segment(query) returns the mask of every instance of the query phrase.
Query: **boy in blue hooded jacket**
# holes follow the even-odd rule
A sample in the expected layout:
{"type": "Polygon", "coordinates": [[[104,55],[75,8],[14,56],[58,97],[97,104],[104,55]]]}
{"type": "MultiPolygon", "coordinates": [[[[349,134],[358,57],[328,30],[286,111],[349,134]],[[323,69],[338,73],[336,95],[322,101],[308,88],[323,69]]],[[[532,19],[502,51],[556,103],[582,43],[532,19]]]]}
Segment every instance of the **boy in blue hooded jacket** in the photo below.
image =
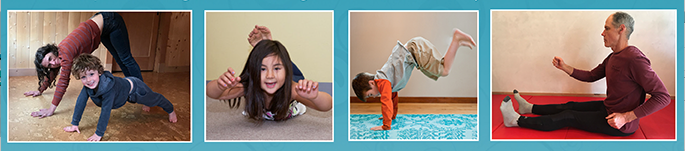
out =
{"type": "Polygon", "coordinates": [[[73,60],[72,75],[82,82],[84,86],[81,91],[77,99],[71,124],[73,125],[63,129],[68,132],[76,132],[80,133],[78,126],[89,97],[97,106],[101,107],[101,111],[95,134],[87,139],[89,141],[100,141],[106,129],[110,116],[111,110],[119,108],[126,104],[126,102],[139,103],[150,107],[159,106],[163,108],[169,115],[169,121],[173,123],[177,122],[177,118],[172,103],[166,99],[163,95],[152,91],[148,86],[139,79],[135,77],[129,77],[123,78],[114,76],[108,71],[104,71],[99,58],[89,54],[82,54],[73,60]]]}

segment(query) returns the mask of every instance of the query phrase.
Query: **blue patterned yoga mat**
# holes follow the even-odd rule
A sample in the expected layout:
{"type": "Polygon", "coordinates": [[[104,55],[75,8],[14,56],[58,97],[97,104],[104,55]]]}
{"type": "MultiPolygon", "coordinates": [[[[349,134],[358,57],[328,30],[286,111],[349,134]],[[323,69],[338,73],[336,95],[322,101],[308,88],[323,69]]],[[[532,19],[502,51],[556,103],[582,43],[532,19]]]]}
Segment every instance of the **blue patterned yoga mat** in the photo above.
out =
{"type": "Polygon", "coordinates": [[[384,140],[392,139],[401,140],[442,140],[469,139],[476,140],[478,136],[477,127],[477,115],[473,114],[398,114],[396,118],[392,123],[392,130],[382,131],[374,131],[369,129],[373,127],[382,125],[382,120],[377,119],[383,115],[379,114],[352,114],[350,117],[350,139],[355,140],[367,140],[371,139],[384,140]]]}

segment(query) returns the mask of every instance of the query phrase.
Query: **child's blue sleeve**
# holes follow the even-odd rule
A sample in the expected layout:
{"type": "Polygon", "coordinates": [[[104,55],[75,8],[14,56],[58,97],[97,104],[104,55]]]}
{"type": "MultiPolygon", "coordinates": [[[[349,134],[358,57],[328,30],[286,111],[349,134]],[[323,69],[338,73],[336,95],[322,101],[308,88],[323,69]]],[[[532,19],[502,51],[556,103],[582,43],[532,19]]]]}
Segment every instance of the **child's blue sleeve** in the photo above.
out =
{"type": "Polygon", "coordinates": [[[85,87],[83,87],[77,99],[77,101],[75,105],[73,116],[71,124],[77,126],[78,126],[80,121],[89,97],[87,93],[87,88],[85,87]]]}
{"type": "Polygon", "coordinates": [[[102,137],[103,136],[108,124],[108,119],[109,121],[111,111],[113,107],[113,103],[115,99],[115,95],[111,93],[107,93],[105,97],[103,97],[102,101],[100,117],[99,118],[96,131],[95,134],[102,137]]]}

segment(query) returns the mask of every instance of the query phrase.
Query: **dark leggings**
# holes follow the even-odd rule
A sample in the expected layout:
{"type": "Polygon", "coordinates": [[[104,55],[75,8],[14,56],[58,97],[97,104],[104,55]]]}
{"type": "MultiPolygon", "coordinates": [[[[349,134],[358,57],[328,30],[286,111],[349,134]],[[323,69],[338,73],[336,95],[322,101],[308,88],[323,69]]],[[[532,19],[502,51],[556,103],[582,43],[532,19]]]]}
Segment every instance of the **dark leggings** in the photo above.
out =
{"type": "Polygon", "coordinates": [[[113,57],[116,62],[122,70],[123,74],[127,77],[132,76],[137,78],[143,80],[139,65],[137,63],[133,57],[131,53],[129,38],[127,30],[126,25],[123,19],[118,13],[110,12],[100,12],[96,14],[101,14],[103,18],[103,27],[101,35],[101,42],[107,49],[113,57]]]}
{"type": "Polygon", "coordinates": [[[129,79],[132,82],[133,86],[128,98],[128,102],[142,104],[150,107],[160,106],[165,112],[170,113],[174,111],[174,108],[172,103],[162,95],[153,91],[141,80],[135,77],[128,77],[125,79],[129,79]]]}
{"type": "Polygon", "coordinates": [[[519,127],[534,129],[544,131],[550,131],[560,129],[569,126],[590,132],[599,133],[615,136],[627,136],[635,133],[624,133],[619,130],[612,127],[607,123],[607,119],[604,118],[608,116],[603,101],[592,101],[588,102],[570,102],[563,104],[541,105],[534,105],[532,108],[532,114],[543,115],[538,117],[529,117],[521,116],[518,120],[519,127]]]}

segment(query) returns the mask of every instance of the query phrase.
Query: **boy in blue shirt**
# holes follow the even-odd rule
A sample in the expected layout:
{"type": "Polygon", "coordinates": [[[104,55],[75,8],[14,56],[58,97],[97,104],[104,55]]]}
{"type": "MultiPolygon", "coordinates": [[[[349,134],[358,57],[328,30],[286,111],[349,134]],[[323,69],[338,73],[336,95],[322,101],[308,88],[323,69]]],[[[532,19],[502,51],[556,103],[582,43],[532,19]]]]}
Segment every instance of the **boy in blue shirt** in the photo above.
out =
{"type": "Polygon", "coordinates": [[[110,116],[111,110],[122,107],[127,101],[133,103],[139,103],[150,107],[159,106],[163,108],[169,115],[169,121],[173,123],[177,122],[177,118],[172,104],[162,95],[153,91],[141,80],[135,77],[130,77],[122,78],[113,76],[109,71],[104,71],[99,58],[89,54],[82,54],[73,60],[72,75],[82,82],[84,86],[77,99],[71,124],[73,125],[63,129],[67,132],[76,132],[80,133],[78,126],[89,97],[97,106],[101,107],[101,111],[100,116],[95,134],[87,139],[89,141],[100,141],[106,129],[110,116]]]}

